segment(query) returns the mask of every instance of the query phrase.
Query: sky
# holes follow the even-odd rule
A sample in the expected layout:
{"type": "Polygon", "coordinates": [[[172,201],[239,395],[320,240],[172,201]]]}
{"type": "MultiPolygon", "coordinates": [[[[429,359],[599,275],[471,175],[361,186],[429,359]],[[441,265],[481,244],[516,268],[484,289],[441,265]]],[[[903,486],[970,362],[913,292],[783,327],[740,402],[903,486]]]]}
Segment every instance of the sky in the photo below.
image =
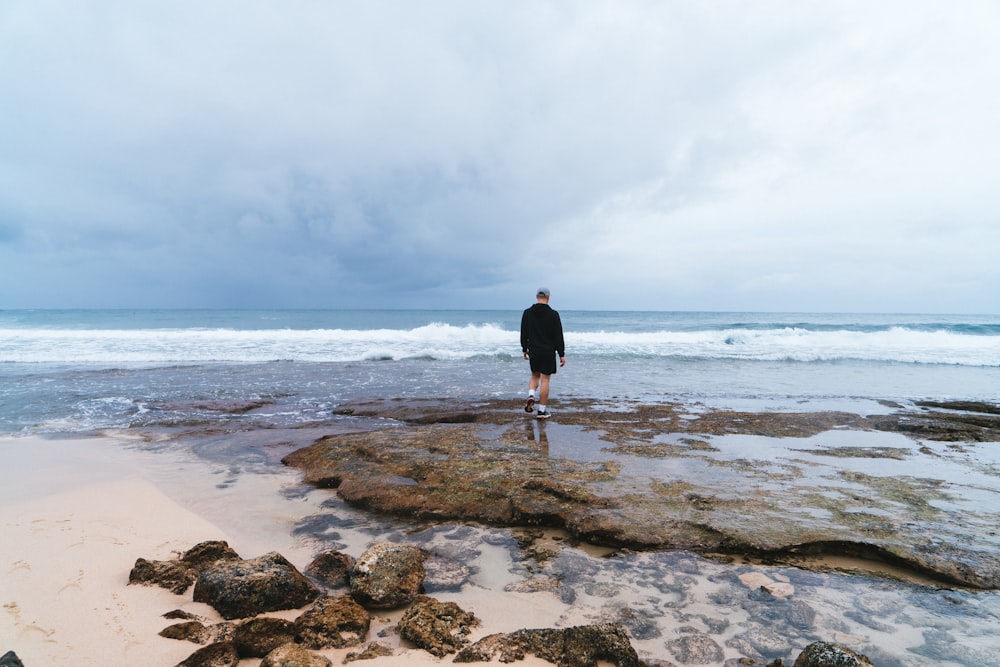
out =
{"type": "Polygon", "coordinates": [[[231,0],[111,1],[4,0],[0,5],[0,308],[522,308],[540,285],[551,288],[553,307],[571,309],[965,313],[1000,314],[1000,5],[992,0],[590,1],[231,0]]]}

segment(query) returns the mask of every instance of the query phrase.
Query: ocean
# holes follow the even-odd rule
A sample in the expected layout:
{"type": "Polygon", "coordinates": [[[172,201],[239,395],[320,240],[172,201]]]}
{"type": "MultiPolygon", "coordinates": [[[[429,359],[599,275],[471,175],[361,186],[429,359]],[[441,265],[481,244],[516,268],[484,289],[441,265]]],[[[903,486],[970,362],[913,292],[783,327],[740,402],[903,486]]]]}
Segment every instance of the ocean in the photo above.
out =
{"type": "MultiPolygon", "coordinates": [[[[520,311],[409,310],[0,310],[0,433],[17,434],[96,431],[186,420],[192,402],[210,400],[273,400],[275,425],[292,425],[328,417],[341,401],[367,396],[472,399],[524,395],[528,372],[517,341],[520,311]]],[[[1000,315],[938,315],[562,311],[569,363],[553,378],[553,406],[562,397],[672,401],[744,409],[856,409],[878,412],[882,401],[949,400],[1000,401],[1000,315]]]]}

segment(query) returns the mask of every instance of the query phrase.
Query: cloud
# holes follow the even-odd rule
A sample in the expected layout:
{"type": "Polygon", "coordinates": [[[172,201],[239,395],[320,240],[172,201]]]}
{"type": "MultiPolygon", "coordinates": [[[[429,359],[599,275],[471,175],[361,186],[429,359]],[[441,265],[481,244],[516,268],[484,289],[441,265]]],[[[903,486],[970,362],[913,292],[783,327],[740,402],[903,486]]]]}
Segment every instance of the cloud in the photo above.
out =
{"type": "Polygon", "coordinates": [[[990,34],[999,12],[991,3],[766,3],[471,3],[181,2],[147,6],[111,1],[68,6],[44,1],[5,3],[0,10],[0,85],[6,102],[0,140],[0,263],[0,306],[517,307],[539,283],[549,284],[564,307],[605,308],[832,310],[996,310],[997,200],[991,180],[1000,143],[997,45],[990,34]]]}

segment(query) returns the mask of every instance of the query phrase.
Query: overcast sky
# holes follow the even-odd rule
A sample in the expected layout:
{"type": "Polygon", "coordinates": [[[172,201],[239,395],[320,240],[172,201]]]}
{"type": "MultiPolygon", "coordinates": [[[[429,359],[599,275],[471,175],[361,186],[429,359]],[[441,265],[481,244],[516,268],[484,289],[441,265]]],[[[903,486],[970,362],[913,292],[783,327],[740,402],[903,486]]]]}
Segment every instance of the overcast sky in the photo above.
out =
{"type": "Polygon", "coordinates": [[[385,307],[522,308],[540,284],[551,288],[556,308],[768,311],[1000,312],[1000,8],[995,0],[763,1],[371,1],[103,1],[6,0],[0,3],[0,307],[385,307]]]}

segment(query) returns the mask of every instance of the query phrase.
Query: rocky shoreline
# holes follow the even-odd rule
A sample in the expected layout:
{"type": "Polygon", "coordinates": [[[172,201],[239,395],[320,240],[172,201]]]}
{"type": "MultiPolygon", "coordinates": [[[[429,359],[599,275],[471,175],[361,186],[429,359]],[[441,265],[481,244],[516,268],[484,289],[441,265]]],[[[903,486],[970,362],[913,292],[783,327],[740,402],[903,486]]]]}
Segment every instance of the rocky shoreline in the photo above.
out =
{"type": "Polygon", "coordinates": [[[474,521],[492,525],[561,527],[579,541],[621,549],[683,549],[706,555],[746,557],[766,562],[819,568],[823,557],[840,556],[887,564],[946,585],[991,590],[1000,588],[1000,544],[994,514],[963,507],[944,481],[933,477],[933,467],[944,459],[964,456],[961,443],[1000,442],[1000,407],[990,404],[924,403],[916,409],[867,417],[843,412],[795,413],[751,413],[709,410],[698,412],[675,404],[612,406],[590,401],[570,401],[559,404],[558,424],[546,424],[539,437],[537,425],[512,418],[509,401],[491,401],[459,406],[431,400],[374,400],[341,406],[340,412],[407,426],[328,436],[283,458],[285,464],[301,469],[308,484],[332,489],[350,505],[372,511],[419,520],[474,521]],[[720,439],[746,435],[792,442],[826,433],[851,443],[808,448],[789,445],[779,456],[755,450],[751,441],[734,453],[720,451],[720,439]],[[628,466],[624,459],[684,462],[682,474],[652,475],[647,467],[628,466]],[[591,445],[584,455],[558,456],[547,445],[554,439],[591,445]],[[877,434],[905,435],[906,443],[875,447],[847,433],[881,443],[877,434]],[[909,470],[914,459],[927,459],[926,475],[895,474],[895,469],[909,470]],[[691,473],[696,466],[714,471],[708,475],[691,473]],[[946,449],[935,449],[927,443],[949,443],[946,449]]]}
{"type": "MultiPolygon", "coordinates": [[[[927,597],[975,614],[975,591],[1000,591],[1000,545],[995,511],[969,499],[978,488],[995,494],[997,470],[976,461],[975,451],[1000,441],[1000,406],[983,403],[884,404],[874,416],[842,412],[742,412],[673,404],[622,404],[582,399],[553,402],[557,418],[545,423],[526,418],[510,401],[490,400],[467,402],[371,399],[342,404],[331,421],[275,430],[253,417],[268,410],[267,400],[244,406],[220,403],[216,412],[250,417],[234,430],[199,424],[172,425],[149,438],[210,441],[228,456],[242,448],[300,471],[308,489],[330,489],[329,515],[309,515],[294,530],[315,545],[336,543],[346,504],[405,526],[359,554],[328,546],[301,572],[277,551],[246,560],[222,542],[204,542],[168,561],[137,559],[129,583],[155,585],[213,607],[222,622],[179,610],[165,615],[162,636],[200,645],[182,665],[236,665],[259,659],[262,666],[329,665],[330,647],[357,647],[343,660],[398,659],[402,645],[417,647],[437,661],[513,661],[528,657],[560,665],[779,665],[797,655],[795,665],[907,664],[811,606],[803,597],[804,589],[840,585],[844,571],[897,583],[853,603],[845,615],[884,637],[891,636],[892,600],[913,581],[943,594],[927,597]],[[553,626],[494,631],[463,606],[472,580],[473,542],[483,539],[519,553],[524,565],[504,591],[549,593],[580,611],[599,599],[610,601],[600,613],[560,617],[553,626]],[[706,584],[699,597],[719,610],[673,613],[673,606],[706,584]],[[670,614],[666,632],[656,614],[670,614]],[[631,599],[625,589],[649,591],[631,599]],[[379,610],[393,609],[391,625],[379,610]]],[[[978,648],[955,645],[943,630],[909,645],[928,658],[975,665],[978,648]]],[[[0,658],[3,667],[20,665],[15,653],[0,658]]]]}
{"type": "MultiPolygon", "coordinates": [[[[226,621],[210,625],[179,609],[163,616],[176,621],[163,629],[161,636],[203,645],[175,667],[236,667],[242,659],[261,658],[260,667],[330,667],[331,661],[316,651],[333,648],[357,647],[362,649],[347,654],[344,663],[393,655],[393,649],[378,640],[369,641],[371,611],[406,607],[406,611],[393,629],[401,638],[441,659],[451,655],[454,663],[515,662],[530,654],[561,667],[595,667],[600,660],[621,667],[651,667],[670,663],[641,661],[631,643],[627,629],[618,622],[562,628],[523,629],[511,633],[491,633],[472,643],[469,630],[481,624],[479,619],[453,602],[443,602],[422,594],[426,572],[424,565],[430,554],[411,546],[383,543],[374,544],[356,559],[335,551],[319,555],[302,573],[277,552],[244,560],[223,541],[199,543],[173,561],[137,560],[128,580],[131,585],[158,585],[181,595],[193,587],[193,599],[211,605],[226,621]],[[294,620],[272,617],[266,613],[289,609],[303,610],[294,620]],[[336,590],[347,587],[347,592],[336,595],[336,590]]],[[[794,663],[795,667],[871,667],[871,661],[846,646],[820,641],[805,647],[794,663]]],[[[718,657],[718,647],[696,635],[679,647],[684,663],[704,664],[718,657]]],[[[11,667],[21,664],[11,653],[0,664],[11,667]]],[[[751,659],[740,659],[738,665],[762,665],[751,659]]],[[[768,667],[781,667],[781,658],[767,663],[768,667]]]]}
{"type": "MultiPolygon", "coordinates": [[[[524,529],[527,549],[546,550],[535,531],[551,528],[565,531],[568,541],[621,551],[678,551],[721,560],[780,564],[821,571],[842,556],[869,575],[894,566],[891,576],[918,579],[931,585],[983,590],[1000,589],[1000,555],[994,514],[965,507],[957,490],[933,476],[934,467],[957,459],[968,465],[968,444],[1000,442],[1000,406],[982,403],[884,404],[887,412],[870,416],[841,412],[739,412],[670,404],[613,404],[584,400],[557,402],[558,420],[542,424],[513,413],[509,401],[449,402],[430,400],[370,399],[340,405],[336,414],[357,420],[352,431],[327,434],[281,458],[283,463],[302,471],[306,485],[333,490],[349,506],[422,524],[468,523],[524,529]]],[[[587,625],[492,634],[471,645],[464,639],[478,620],[455,604],[419,594],[425,572],[453,572],[463,564],[434,562],[435,555],[425,553],[407,566],[391,565],[385,578],[409,576],[408,592],[391,604],[409,605],[418,626],[402,621],[391,631],[440,658],[454,653],[454,661],[515,660],[528,654],[568,667],[595,665],[598,658],[616,665],[672,665],[677,664],[780,665],[782,658],[767,659],[771,644],[788,646],[777,637],[747,635],[733,644],[746,657],[726,660],[710,635],[689,631],[666,643],[672,662],[652,657],[641,663],[628,639],[646,622],[622,609],[613,620],[587,625]]],[[[327,552],[305,570],[327,595],[346,585],[339,598],[370,606],[374,599],[356,589],[356,561],[345,553],[327,552]]],[[[797,608],[789,584],[750,574],[739,577],[761,608],[784,607],[790,623],[810,625],[808,607],[797,608]]],[[[870,661],[850,648],[820,639],[804,648],[794,665],[867,665],[870,661]]],[[[373,657],[392,651],[375,641],[350,659],[373,657]]]]}

